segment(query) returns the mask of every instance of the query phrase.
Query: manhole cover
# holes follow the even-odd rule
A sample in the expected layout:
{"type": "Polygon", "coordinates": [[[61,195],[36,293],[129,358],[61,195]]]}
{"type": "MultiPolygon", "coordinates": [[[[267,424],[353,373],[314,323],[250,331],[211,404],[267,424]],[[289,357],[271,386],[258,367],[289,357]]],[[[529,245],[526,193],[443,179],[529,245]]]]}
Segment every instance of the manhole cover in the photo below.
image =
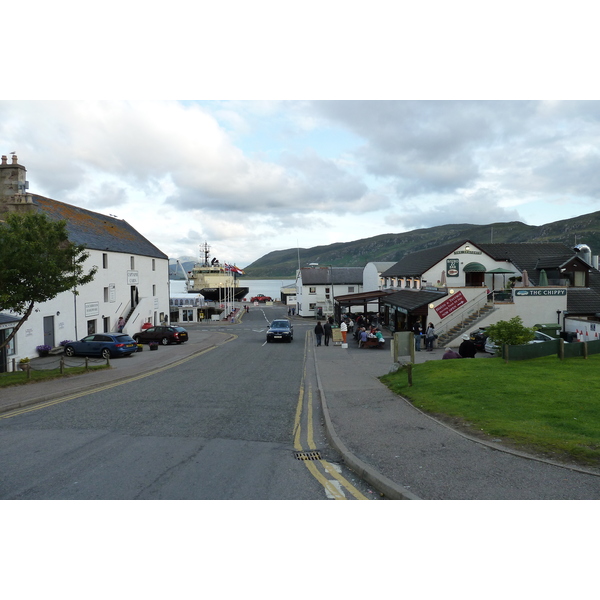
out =
{"type": "Polygon", "coordinates": [[[315,450],[316,451],[294,451],[294,455],[297,460],[310,461],[317,460],[321,460],[321,455],[319,451],[315,450]]]}

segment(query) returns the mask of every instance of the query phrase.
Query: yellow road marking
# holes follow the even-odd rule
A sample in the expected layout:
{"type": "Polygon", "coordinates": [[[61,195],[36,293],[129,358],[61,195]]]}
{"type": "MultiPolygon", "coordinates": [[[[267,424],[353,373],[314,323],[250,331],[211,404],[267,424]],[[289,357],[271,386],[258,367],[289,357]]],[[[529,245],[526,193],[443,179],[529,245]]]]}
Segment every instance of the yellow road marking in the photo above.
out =
{"type": "MultiPolygon", "coordinates": [[[[0,419],[5,419],[10,418],[52,406],[84,396],[107,390],[127,383],[133,382],[183,364],[195,358],[216,348],[216,345],[202,351],[165,366],[153,370],[153,371],[138,375],[113,383],[103,385],[90,390],[81,391],[70,395],[45,402],[29,407],[15,410],[0,415],[0,419]]],[[[224,344],[238,337],[236,336],[222,343],[224,344]]]]}
{"type": "MultiPolygon", "coordinates": [[[[310,340],[310,331],[307,331],[306,335],[302,378],[300,383],[299,396],[294,425],[294,447],[296,451],[300,451],[304,450],[302,443],[301,426],[301,420],[303,412],[305,395],[308,396],[306,409],[307,411],[307,445],[310,450],[317,450],[314,441],[313,404],[312,387],[309,385],[307,394],[305,385],[306,377],[306,364],[308,344],[310,340]]],[[[335,500],[343,500],[347,499],[343,492],[326,477],[321,473],[314,462],[308,461],[304,461],[305,466],[314,477],[335,500]]],[[[368,499],[339,473],[328,461],[322,459],[318,461],[325,470],[341,484],[341,486],[357,499],[364,500],[368,499]]]]}

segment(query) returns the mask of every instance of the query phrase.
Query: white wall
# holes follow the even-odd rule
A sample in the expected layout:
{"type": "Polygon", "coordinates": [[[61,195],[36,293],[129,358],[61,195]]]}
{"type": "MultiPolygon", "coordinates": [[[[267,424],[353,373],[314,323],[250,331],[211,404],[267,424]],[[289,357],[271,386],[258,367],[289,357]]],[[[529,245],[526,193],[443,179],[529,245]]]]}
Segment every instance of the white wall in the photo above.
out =
{"type": "Polygon", "coordinates": [[[158,324],[161,312],[168,316],[169,308],[168,260],[155,258],[152,270],[152,258],[143,256],[108,252],[108,268],[103,268],[102,251],[88,250],[90,255],[84,266],[86,272],[95,264],[98,270],[92,282],[78,289],[79,294],[75,296],[71,291],[63,292],[52,300],[35,306],[32,314],[17,333],[15,358],[38,356],[35,347],[44,343],[44,317],[53,317],[55,345],[65,340],[74,340],[83,338],[88,332],[88,323],[95,321],[96,332],[104,332],[104,317],[108,317],[110,321],[109,331],[115,331],[118,318],[125,315],[130,307],[131,287],[128,281],[128,274],[131,270],[131,256],[134,256],[134,271],[138,272],[138,287],[139,304],[124,331],[130,335],[140,330],[143,322],[148,319],[154,324],[158,324]],[[114,283],[114,296],[105,301],[105,289],[110,287],[114,283]]]}

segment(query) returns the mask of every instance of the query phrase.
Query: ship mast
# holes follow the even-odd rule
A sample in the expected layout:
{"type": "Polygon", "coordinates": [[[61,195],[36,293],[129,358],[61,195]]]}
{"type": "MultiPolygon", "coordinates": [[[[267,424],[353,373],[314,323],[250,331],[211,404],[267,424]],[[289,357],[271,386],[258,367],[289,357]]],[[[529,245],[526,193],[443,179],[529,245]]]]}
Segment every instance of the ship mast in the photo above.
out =
{"type": "Polygon", "coordinates": [[[203,266],[210,266],[209,257],[210,259],[210,247],[206,241],[204,244],[200,245],[201,252],[205,253],[204,254],[204,261],[203,266]]]}

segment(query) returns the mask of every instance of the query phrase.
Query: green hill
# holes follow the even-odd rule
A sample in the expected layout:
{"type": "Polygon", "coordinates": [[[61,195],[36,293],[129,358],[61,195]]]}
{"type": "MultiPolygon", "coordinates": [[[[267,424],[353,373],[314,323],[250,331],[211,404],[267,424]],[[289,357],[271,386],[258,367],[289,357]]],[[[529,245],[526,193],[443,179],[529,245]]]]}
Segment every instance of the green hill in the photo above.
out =
{"type": "Polygon", "coordinates": [[[398,261],[407,253],[468,239],[475,243],[487,243],[562,242],[570,246],[582,243],[587,244],[592,250],[592,254],[600,254],[600,211],[585,215],[540,226],[530,226],[520,222],[496,223],[484,225],[461,224],[440,226],[396,234],[384,234],[351,242],[338,243],[310,248],[292,248],[269,253],[244,268],[247,277],[255,279],[274,278],[294,278],[298,264],[305,266],[310,263],[338,266],[363,266],[370,262],[398,261]]]}

